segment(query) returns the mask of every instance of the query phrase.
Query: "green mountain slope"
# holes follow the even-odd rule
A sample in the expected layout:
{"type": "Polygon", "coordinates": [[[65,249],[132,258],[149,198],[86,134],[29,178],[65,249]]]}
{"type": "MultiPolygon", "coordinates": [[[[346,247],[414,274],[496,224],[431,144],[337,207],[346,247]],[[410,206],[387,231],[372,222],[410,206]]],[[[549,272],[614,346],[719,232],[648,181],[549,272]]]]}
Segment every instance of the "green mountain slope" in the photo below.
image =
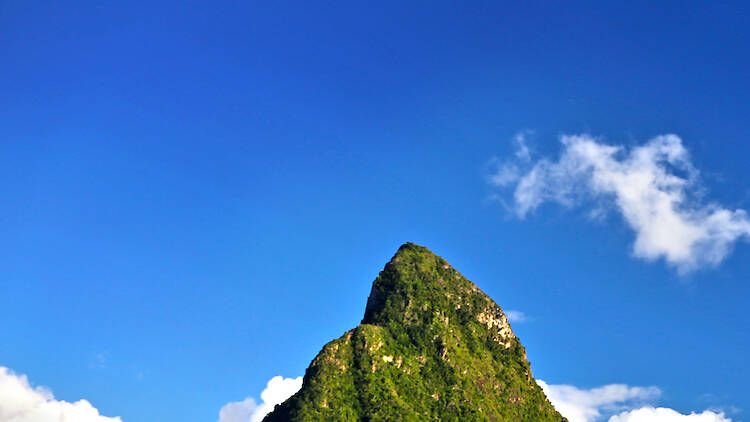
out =
{"type": "Polygon", "coordinates": [[[298,421],[508,421],[566,421],[552,406],[534,380],[522,345],[513,333],[504,313],[496,303],[442,259],[423,247],[408,242],[403,245],[373,283],[362,324],[325,345],[305,373],[302,389],[267,416],[263,422],[298,421]]]}

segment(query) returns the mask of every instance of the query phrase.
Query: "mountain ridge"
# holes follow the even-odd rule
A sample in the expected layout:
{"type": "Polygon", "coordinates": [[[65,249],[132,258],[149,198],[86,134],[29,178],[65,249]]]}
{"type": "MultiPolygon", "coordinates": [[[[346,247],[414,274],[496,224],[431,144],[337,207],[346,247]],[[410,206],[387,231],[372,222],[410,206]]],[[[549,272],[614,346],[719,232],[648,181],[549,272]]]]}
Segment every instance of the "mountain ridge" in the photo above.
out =
{"type": "Polygon", "coordinates": [[[361,324],[325,345],[306,370],[301,390],[268,414],[263,422],[292,421],[391,421],[517,421],[560,422],[565,420],[551,405],[533,378],[525,350],[514,333],[502,309],[473,283],[465,278],[446,261],[422,246],[405,242],[373,282],[361,324]]]}

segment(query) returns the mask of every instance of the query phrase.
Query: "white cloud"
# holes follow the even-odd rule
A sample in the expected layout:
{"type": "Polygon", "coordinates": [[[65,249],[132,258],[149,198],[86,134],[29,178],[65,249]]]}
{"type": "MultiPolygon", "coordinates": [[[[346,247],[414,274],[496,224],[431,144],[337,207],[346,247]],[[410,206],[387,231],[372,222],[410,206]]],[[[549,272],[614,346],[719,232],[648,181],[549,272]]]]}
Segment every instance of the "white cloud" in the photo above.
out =
{"type": "Polygon", "coordinates": [[[536,380],[557,410],[571,422],[592,422],[606,420],[610,422],[732,422],[724,414],[707,410],[701,413],[682,414],[672,409],[659,407],[644,406],[644,403],[655,400],[661,395],[661,391],[655,387],[632,387],[620,384],[615,384],[589,389],[581,389],[568,385],[550,385],[541,380],[536,380]]]}
{"type": "Polygon", "coordinates": [[[219,422],[261,422],[264,417],[273,410],[274,406],[283,402],[297,392],[302,386],[302,377],[292,378],[284,378],[280,376],[275,376],[268,381],[266,388],[262,391],[261,396],[262,403],[257,404],[253,398],[247,398],[242,401],[229,403],[221,408],[219,416],[219,422]]]}
{"type": "Polygon", "coordinates": [[[731,419],[727,418],[723,413],[717,413],[707,410],[701,413],[682,414],[672,409],[666,408],[643,407],[639,409],[623,413],[610,418],[608,422],[731,422],[731,419]]]}
{"type": "Polygon", "coordinates": [[[120,417],[109,417],[101,416],[98,410],[85,400],[70,402],[55,399],[51,391],[43,387],[31,387],[26,376],[15,374],[6,367],[0,367],[0,422],[57,422],[64,421],[87,422],[121,422],[120,417]]]}
{"type": "Polygon", "coordinates": [[[505,313],[507,317],[510,322],[518,323],[522,323],[528,321],[528,317],[524,312],[515,310],[506,310],[505,313]]]}
{"type": "Polygon", "coordinates": [[[569,207],[585,202],[592,203],[598,215],[602,209],[613,208],[619,212],[636,235],[633,252],[636,257],[653,260],[662,258],[682,274],[701,267],[717,265],[729,254],[735,241],[750,238],[750,220],[743,209],[731,210],[714,203],[701,202],[699,173],[693,166],[680,138],[675,135],[658,136],[645,144],[629,149],[605,144],[588,135],[561,136],[563,148],[560,158],[556,161],[543,158],[534,162],[529,159],[530,152],[523,143],[519,144],[516,163],[501,163],[489,182],[498,187],[513,187],[514,212],[522,219],[545,202],[555,202],[569,207]]]}
{"type": "Polygon", "coordinates": [[[653,400],[659,397],[661,393],[657,387],[631,387],[621,384],[613,384],[586,390],[568,385],[550,385],[539,379],[537,382],[557,410],[571,422],[589,422],[597,420],[607,412],[612,413],[626,409],[634,403],[641,403],[653,400]]]}

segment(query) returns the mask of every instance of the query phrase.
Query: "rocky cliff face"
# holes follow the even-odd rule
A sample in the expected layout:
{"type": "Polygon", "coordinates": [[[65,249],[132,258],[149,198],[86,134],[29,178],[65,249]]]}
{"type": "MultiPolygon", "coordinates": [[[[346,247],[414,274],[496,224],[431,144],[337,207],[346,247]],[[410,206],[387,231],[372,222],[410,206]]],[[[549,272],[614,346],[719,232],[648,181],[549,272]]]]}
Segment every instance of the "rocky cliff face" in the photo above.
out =
{"type": "Polygon", "coordinates": [[[292,421],[530,421],[566,421],[551,405],[535,382],[523,347],[513,332],[503,311],[495,302],[441,258],[423,247],[408,242],[403,245],[374,281],[361,325],[326,345],[307,369],[301,390],[267,416],[263,422],[292,421]]]}

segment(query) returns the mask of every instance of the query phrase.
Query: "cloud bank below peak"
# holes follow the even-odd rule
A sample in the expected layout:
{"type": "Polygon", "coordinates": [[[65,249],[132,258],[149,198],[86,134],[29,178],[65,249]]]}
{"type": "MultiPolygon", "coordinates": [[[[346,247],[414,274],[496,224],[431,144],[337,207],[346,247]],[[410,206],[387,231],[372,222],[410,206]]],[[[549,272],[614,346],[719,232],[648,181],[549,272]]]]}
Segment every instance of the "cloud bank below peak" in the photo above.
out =
{"type": "Polygon", "coordinates": [[[707,410],[700,413],[683,414],[669,408],[651,406],[646,404],[658,399],[661,395],[661,391],[655,387],[633,387],[622,384],[613,384],[590,389],[582,389],[569,385],[551,385],[541,380],[536,381],[557,410],[571,422],[593,422],[606,420],[608,422],[732,422],[723,413],[707,410]]]}
{"type": "Polygon", "coordinates": [[[303,379],[301,376],[296,378],[285,378],[281,376],[275,376],[269,380],[265,388],[261,393],[261,403],[257,404],[254,399],[249,397],[242,401],[229,403],[223,406],[220,410],[218,422],[261,422],[266,415],[272,411],[276,405],[282,403],[301,389],[303,379]]]}
{"type": "Polygon", "coordinates": [[[599,215],[606,209],[616,209],[635,234],[633,253],[636,257],[651,260],[663,259],[682,274],[704,267],[715,267],[726,258],[736,241],[750,238],[750,219],[743,209],[734,210],[701,199],[699,171],[692,164],[689,153],[678,136],[670,134],[655,137],[644,144],[628,149],[621,146],[608,145],[589,135],[565,135],[560,138],[563,149],[559,158],[555,161],[545,158],[533,160],[525,137],[522,133],[514,138],[517,151],[513,160],[499,163],[489,179],[490,184],[499,189],[512,189],[512,210],[520,219],[524,218],[546,202],[553,202],[569,207],[585,204],[592,205],[592,215],[599,215]]]}
{"type": "Polygon", "coordinates": [[[119,417],[107,417],[100,415],[98,410],[87,401],[82,399],[75,402],[69,402],[55,399],[51,391],[42,387],[32,387],[25,375],[17,375],[7,368],[0,366],[0,422],[53,422],[64,421],[87,422],[122,422],[119,417]]]}

